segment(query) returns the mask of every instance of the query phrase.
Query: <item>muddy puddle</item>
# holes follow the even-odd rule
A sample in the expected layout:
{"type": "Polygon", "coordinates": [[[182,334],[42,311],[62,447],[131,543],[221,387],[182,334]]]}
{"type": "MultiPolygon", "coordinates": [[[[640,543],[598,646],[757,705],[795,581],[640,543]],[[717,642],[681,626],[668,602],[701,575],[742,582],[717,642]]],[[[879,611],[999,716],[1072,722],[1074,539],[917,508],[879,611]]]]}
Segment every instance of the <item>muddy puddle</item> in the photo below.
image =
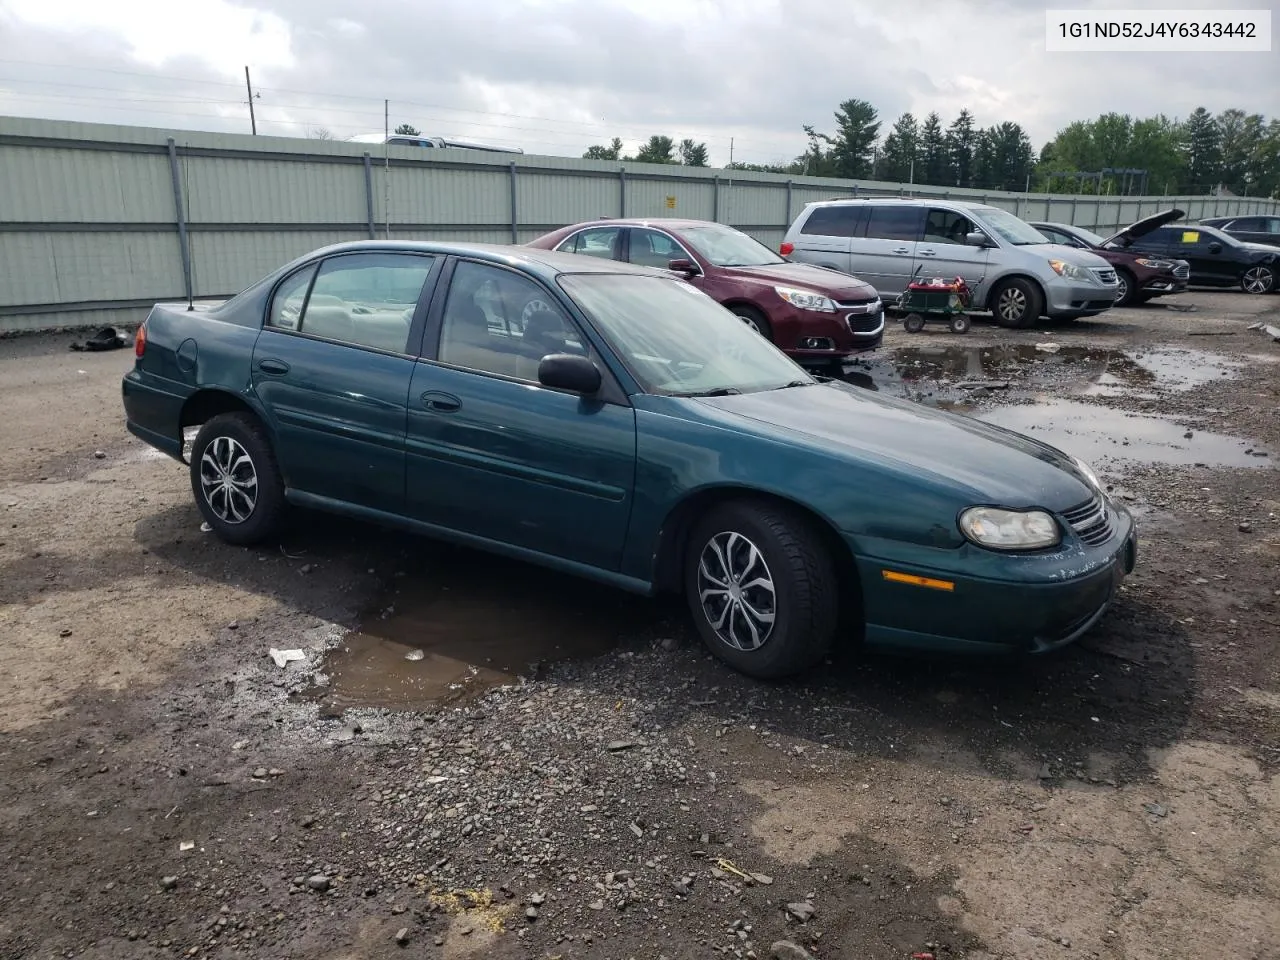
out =
{"type": "Polygon", "coordinates": [[[1229,467],[1270,467],[1273,461],[1268,451],[1243,439],[1197,430],[1158,416],[1126,412],[1075,400],[1045,399],[1028,404],[994,406],[983,410],[956,408],[981,420],[1031,436],[1091,463],[1118,461],[1188,466],[1229,467]]]}
{"type": "Polygon", "coordinates": [[[538,568],[463,550],[440,547],[425,549],[413,559],[421,568],[394,579],[394,586],[375,610],[329,654],[324,669],[329,683],[308,692],[330,716],[355,706],[421,711],[466,701],[490,689],[538,675],[547,666],[558,661],[590,658],[607,652],[626,637],[657,625],[657,604],[575,578],[564,577],[538,568]]]}
{"type": "Polygon", "coordinates": [[[1085,395],[1155,398],[1163,391],[1183,391],[1220,379],[1236,376],[1244,364],[1207,351],[1167,348],[1126,351],[1063,344],[1044,339],[1045,350],[1033,343],[984,346],[945,344],[902,347],[871,358],[848,369],[842,378],[856,385],[927,402],[949,402],[975,392],[986,393],[1032,387],[1052,382],[1085,395]]]}

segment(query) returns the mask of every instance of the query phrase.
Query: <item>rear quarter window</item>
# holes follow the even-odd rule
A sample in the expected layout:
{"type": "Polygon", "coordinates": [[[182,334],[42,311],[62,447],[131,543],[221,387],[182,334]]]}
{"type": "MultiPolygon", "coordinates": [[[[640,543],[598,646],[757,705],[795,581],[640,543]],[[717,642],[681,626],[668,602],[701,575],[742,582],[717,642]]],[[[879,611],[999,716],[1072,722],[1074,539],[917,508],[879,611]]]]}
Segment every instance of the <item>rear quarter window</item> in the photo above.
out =
{"type": "Polygon", "coordinates": [[[800,232],[804,235],[811,235],[835,237],[852,237],[861,236],[866,223],[868,210],[864,207],[842,206],[827,206],[814,208],[802,226],[800,232]]]}

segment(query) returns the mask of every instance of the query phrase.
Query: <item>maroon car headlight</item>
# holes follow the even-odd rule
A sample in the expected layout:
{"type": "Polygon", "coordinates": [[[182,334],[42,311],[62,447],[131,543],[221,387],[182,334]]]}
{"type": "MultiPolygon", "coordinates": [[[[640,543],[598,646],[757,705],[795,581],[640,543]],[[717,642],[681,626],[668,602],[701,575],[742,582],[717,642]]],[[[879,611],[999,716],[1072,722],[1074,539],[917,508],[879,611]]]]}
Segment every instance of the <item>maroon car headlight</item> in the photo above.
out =
{"type": "Polygon", "coordinates": [[[1145,258],[1138,258],[1135,262],[1140,265],[1151,269],[1162,270],[1166,270],[1173,269],[1176,265],[1173,261],[1145,258]]]}
{"type": "Polygon", "coordinates": [[[836,304],[829,298],[816,292],[802,289],[779,286],[775,286],[774,290],[780,298],[799,309],[825,313],[836,313],[836,304]]]}
{"type": "Polygon", "coordinates": [[[959,516],[959,526],[966,538],[979,545],[995,550],[1033,550],[1056,546],[1061,540],[1061,531],[1055,519],[1044,510],[1011,510],[985,506],[977,506],[966,510],[959,516]]]}

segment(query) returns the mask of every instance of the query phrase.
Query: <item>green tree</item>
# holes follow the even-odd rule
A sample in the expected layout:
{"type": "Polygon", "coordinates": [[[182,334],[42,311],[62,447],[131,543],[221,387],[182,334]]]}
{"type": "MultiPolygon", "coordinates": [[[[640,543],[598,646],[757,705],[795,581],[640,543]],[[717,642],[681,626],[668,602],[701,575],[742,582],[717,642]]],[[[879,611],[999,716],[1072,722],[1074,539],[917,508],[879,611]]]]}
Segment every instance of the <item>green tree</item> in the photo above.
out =
{"type": "Polygon", "coordinates": [[[1220,113],[1216,119],[1221,145],[1221,180],[1226,187],[1236,193],[1243,193],[1251,186],[1249,176],[1253,173],[1250,162],[1265,134],[1265,122],[1261,115],[1247,115],[1240,109],[1229,109],[1220,113]]]}
{"type": "Polygon", "coordinates": [[[609,146],[597,145],[590,146],[582,156],[586,159],[609,160],[618,160],[622,158],[623,143],[620,138],[614,137],[609,146]]]}
{"type": "Polygon", "coordinates": [[[938,114],[931,111],[920,130],[916,181],[932,185],[946,185],[950,183],[950,169],[944,135],[938,114]]]}
{"type": "Polygon", "coordinates": [[[1183,152],[1186,169],[1186,189],[1195,193],[1208,193],[1218,184],[1221,172],[1221,133],[1213,118],[1204,107],[1198,107],[1188,118],[1183,128],[1183,152]]]}
{"type": "Polygon", "coordinates": [[[1025,189],[1035,165],[1035,153],[1029,138],[1021,126],[1013,122],[1007,121],[985,130],[984,138],[990,152],[986,154],[986,186],[1007,191],[1016,191],[1025,189]]]}
{"type": "Polygon", "coordinates": [[[411,136],[420,136],[421,134],[419,130],[408,123],[402,123],[395,128],[394,132],[396,135],[411,136]]]}
{"type": "Polygon", "coordinates": [[[708,167],[708,149],[705,143],[696,143],[691,139],[683,139],[679,146],[680,162],[686,166],[701,167],[708,167]]]}
{"type": "Polygon", "coordinates": [[[963,109],[956,119],[949,127],[945,136],[946,147],[951,167],[951,183],[961,187],[973,186],[973,172],[974,155],[977,144],[977,136],[972,115],[967,109],[963,109]]]}
{"type": "Polygon", "coordinates": [[[879,179],[895,182],[903,183],[914,177],[914,167],[918,148],[919,132],[917,122],[910,112],[903,114],[896,120],[892,129],[884,141],[881,164],[875,175],[879,179]]]}
{"type": "Polygon", "coordinates": [[[653,135],[645,145],[641,147],[635,158],[636,162],[657,163],[675,163],[676,161],[673,155],[674,145],[672,138],[665,136],[653,135]]]}
{"type": "Polygon", "coordinates": [[[834,176],[849,179],[861,179],[870,175],[873,149],[878,137],[880,126],[876,109],[868,102],[856,99],[850,99],[842,102],[835,114],[837,129],[836,135],[816,134],[831,147],[829,155],[832,162],[834,176]]]}
{"type": "Polygon", "coordinates": [[[808,147],[805,153],[795,160],[796,172],[802,175],[821,177],[837,177],[836,165],[831,151],[823,145],[829,142],[825,135],[816,132],[812,125],[802,125],[808,141],[808,147]]]}
{"type": "Polygon", "coordinates": [[[1250,194],[1280,199],[1280,119],[1271,119],[1264,130],[1260,135],[1258,143],[1250,157],[1248,174],[1251,187],[1250,194]]]}

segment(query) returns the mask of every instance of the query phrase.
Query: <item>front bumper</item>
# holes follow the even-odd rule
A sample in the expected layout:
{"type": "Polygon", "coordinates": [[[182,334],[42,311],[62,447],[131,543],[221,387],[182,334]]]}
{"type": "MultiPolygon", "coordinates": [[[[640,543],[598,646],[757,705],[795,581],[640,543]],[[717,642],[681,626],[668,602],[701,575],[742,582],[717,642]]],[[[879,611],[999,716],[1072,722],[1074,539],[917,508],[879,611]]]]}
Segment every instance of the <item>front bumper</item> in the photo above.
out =
{"type": "Polygon", "coordinates": [[[852,321],[850,308],[843,308],[833,315],[806,311],[790,310],[770,318],[776,343],[785,353],[796,359],[822,360],[853,356],[877,349],[882,343],[886,319],[883,303],[875,315],[857,314],[852,321]]]}
{"type": "Polygon", "coordinates": [[[1039,655],[1073,644],[1101,620],[1119,594],[1121,583],[1136,565],[1138,545],[1131,519],[1123,511],[1116,513],[1116,535],[1102,548],[1090,552],[1087,561],[1073,561],[1077,575],[1028,581],[956,576],[953,572],[908,570],[953,586],[947,590],[884,580],[882,570],[891,564],[874,559],[859,561],[866,615],[866,642],[869,646],[942,653],[1021,655],[1039,655]]]}
{"type": "Polygon", "coordinates": [[[1154,277],[1143,282],[1140,289],[1145,293],[1164,295],[1186,291],[1188,287],[1188,280],[1177,278],[1171,275],[1166,274],[1154,277]]]}
{"type": "Polygon", "coordinates": [[[1104,285],[1100,283],[1073,281],[1058,278],[1056,282],[1051,282],[1046,285],[1046,314],[1052,318],[1076,317],[1097,315],[1113,307],[1118,290],[1118,285],[1104,285]]]}

